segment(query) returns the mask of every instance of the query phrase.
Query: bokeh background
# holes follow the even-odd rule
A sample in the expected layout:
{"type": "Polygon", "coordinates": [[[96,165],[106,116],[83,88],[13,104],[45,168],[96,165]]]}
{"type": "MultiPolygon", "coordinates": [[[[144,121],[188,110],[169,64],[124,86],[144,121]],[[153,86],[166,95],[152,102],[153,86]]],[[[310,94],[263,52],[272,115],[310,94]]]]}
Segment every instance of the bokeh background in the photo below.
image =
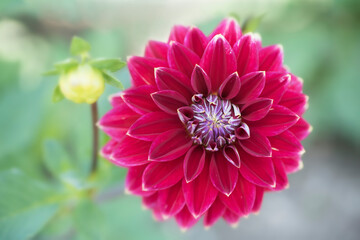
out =
{"type": "MultiPolygon", "coordinates": [[[[223,240],[230,239],[343,239],[360,239],[360,26],[360,0],[228,0],[61,0],[0,0],[0,239],[168,239],[172,240],[191,239],[223,240]],[[51,102],[52,91],[56,85],[56,77],[43,77],[42,72],[51,68],[52,63],[68,58],[70,38],[75,34],[88,40],[92,46],[91,54],[95,57],[120,57],[125,60],[127,55],[141,55],[148,39],[165,40],[173,24],[196,25],[208,34],[224,16],[237,15],[243,21],[249,17],[264,14],[263,21],[257,30],[262,36],[264,45],[280,43],[284,46],[285,62],[295,74],[304,78],[304,92],[310,96],[309,110],[304,117],[314,126],[314,132],[304,142],[307,151],[303,157],[304,169],[289,177],[290,188],[282,192],[266,194],[260,214],[241,220],[237,228],[232,228],[220,220],[211,230],[204,230],[201,224],[183,234],[173,220],[162,223],[154,222],[151,212],[142,210],[140,198],[123,194],[123,182],[126,171],[110,164],[102,158],[97,176],[87,180],[91,153],[90,109],[88,105],[74,104],[66,100],[56,104],[51,102]]],[[[99,102],[100,116],[110,108],[107,96],[119,90],[108,86],[99,102]]],[[[123,69],[116,75],[128,88],[130,81],[127,69],[123,69]]],[[[103,134],[101,140],[102,144],[107,140],[103,134]]]]}

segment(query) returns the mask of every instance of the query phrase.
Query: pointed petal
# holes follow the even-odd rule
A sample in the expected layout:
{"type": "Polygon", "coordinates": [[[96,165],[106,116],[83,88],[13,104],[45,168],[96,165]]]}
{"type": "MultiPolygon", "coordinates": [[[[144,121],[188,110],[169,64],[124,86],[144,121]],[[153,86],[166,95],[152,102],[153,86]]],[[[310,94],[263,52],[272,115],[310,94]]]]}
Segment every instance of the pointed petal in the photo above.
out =
{"type": "Polygon", "coordinates": [[[180,25],[175,25],[171,30],[170,35],[168,40],[169,44],[171,41],[175,41],[181,43],[181,45],[184,41],[184,39],[189,29],[189,27],[180,25]]]}
{"type": "Polygon", "coordinates": [[[225,145],[227,146],[223,147],[223,154],[226,159],[233,165],[238,168],[240,168],[241,162],[240,156],[235,146],[231,145],[225,145]]]}
{"type": "Polygon", "coordinates": [[[273,151],[273,156],[276,157],[289,157],[296,156],[303,153],[304,149],[301,143],[300,142],[293,133],[289,131],[287,131],[275,136],[269,137],[269,140],[271,144],[273,151]]]}
{"type": "Polygon", "coordinates": [[[114,108],[124,103],[123,98],[122,100],[121,94],[117,93],[115,94],[113,94],[109,96],[109,101],[110,103],[114,108]]]}
{"type": "Polygon", "coordinates": [[[266,98],[258,98],[256,99],[251,101],[245,104],[242,108],[241,113],[243,118],[249,121],[256,121],[261,119],[264,118],[269,111],[272,105],[273,101],[272,99],[266,98]]]}
{"type": "Polygon", "coordinates": [[[148,196],[144,196],[142,200],[143,206],[147,209],[153,209],[158,207],[158,194],[156,191],[155,193],[153,192],[154,193],[148,196]]]}
{"type": "Polygon", "coordinates": [[[297,123],[290,128],[289,129],[300,141],[304,139],[311,133],[312,129],[311,125],[302,118],[300,118],[297,123]]]}
{"type": "Polygon", "coordinates": [[[241,216],[242,215],[239,215],[228,209],[224,212],[223,217],[223,219],[228,223],[233,226],[236,226],[239,221],[239,220],[241,216]]]}
{"type": "Polygon", "coordinates": [[[179,213],[175,215],[175,219],[178,224],[183,231],[187,230],[188,229],[197,223],[198,219],[194,218],[188,209],[187,206],[184,206],[184,207],[179,213]]]}
{"type": "Polygon", "coordinates": [[[158,191],[158,201],[164,218],[169,218],[167,217],[172,216],[180,212],[185,205],[185,201],[184,196],[182,190],[182,182],[178,182],[178,183],[171,187],[163,190],[158,191]]]}
{"type": "Polygon", "coordinates": [[[301,160],[300,154],[299,156],[290,157],[286,158],[281,158],[284,164],[284,168],[287,174],[288,173],[293,173],[297,171],[302,169],[303,167],[303,162],[301,160]]]}
{"type": "Polygon", "coordinates": [[[214,152],[212,155],[210,166],[210,177],[211,181],[216,189],[222,193],[228,196],[232,193],[236,185],[236,184],[238,177],[238,168],[233,165],[227,160],[223,154],[223,152],[217,151],[219,152],[214,152]]]}
{"type": "Polygon", "coordinates": [[[274,167],[271,158],[257,157],[252,156],[248,154],[242,150],[238,148],[242,162],[240,170],[241,175],[247,180],[255,185],[260,186],[267,188],[271,188],[275,187],[276,179],[274,167]]]}
{"type": "Polygon", "coordinates": [[[148,163],[148,154],[151,142],[142,141],[128,136],[126,136],[120,141],[119,141],[118,145],[114,150],[112,155],[111,156],[111,161],[116,164],[124,167],[142,165],[148,163]]]}
{"type": "Polygon", "coordinates": [[[235,44],[233,48],[236,56],[237,62],[237,71],[240,77],[251,72],[256,72],[259,68],[259,52],[261,44],[261,40],[259,35],[250,33],[241,37],[235,44]]]}
{"type": "Polygon", "coordinates": [[[199,63],[200,59],[198,55],[183,45],[179,43],[175,42],[170,42],[170,48],[168,52],[168,59],[169,65],[171,68],[179,70],[187,76],[190,77],[192,72],[195,65],[199,63]]]}
{"type": "Polygon", "coordinates": [[[220,22],[220,23],[214,30],[211,34],[210,33],[209,39],[211,39],[217,35],[220,34],[224,36],[231,46],[241,37],[241,31],[240,27],[238,23],[235,19],[231,18],[227,18],[220,22]]]}
{"type": "Polygon", "coordinates": [[[257,128],[255,129],[263,134],[263,135],[268,136],[272,136],[277,135],[286,130],[292,126],[298,121],[299,117],[299,116],[287,108],[279,105],[277,105],[272,107],[266,116],[262,119],[258,121],[254,122],[248,123],[250,129],[257,128]]]}
{"type": "Polygon", "coordinates": [[[236,129],[235,130],[235,134],[236,138],[240,140],[244,140],[250,138],[250,129],[248,125],[244,122],[242,122],[240,126],[236,129]]]}
{"type": "Polygon", "coordinates": [[[112,139],[110,139],[102,148],[100,154],[102,157],[107,159],[110,160],[110,157],[112,153],[114,150],[114,149],[118,143],[118,142],[112,139]]]}
{"type": "Polygon", "coordinates": [[[270,98],[274,100],[273,104],[277,104],[280,100],[287,89],[290,81],[290,75],[288,74],[276,72],[266,72],[266,81],[265,86],[260,96],[263,97],[270,98]]]}
{"type": "Polygon", "coordinates": [[[261,72],[252,72],[241,77],[241,87],[239,92],[236,97],[231,101],[234,103],[239,104],[243,104],[252,100],[256,99],[261,93],[264,87],[265,83],[265,72],[259,71],[261,72]]]}
{"type": "Polygon", "coordinates": [[[217,198],[212,205],[205,214],[204,217],[204,224],[205,228],[208,228],[212,226],[224,213],[226,209],[224,205],[220,199],[218,198],[217,198]]]}
{"type": "Polygon", "coordinates": [[[118,141],[119,141],[123,138],[126,133],[127,129],[139,118],[139,115],[130,109],[125,103],[122,104],[112,109],[108,112],[101,118],[97,124],[99,128],[112,138],[118,141]]]}
{"type": "Polygon", "coordinates": [[[167,62],[164,61],[159,59],[153,58],[143,57],[133,56],[129,58],[128,59],[128,68],[132,78],[132,82],[134,86],[149,85],[155,85],[154,68],[159,67],[167,67],[167,62]]]}
{"type": "Polygon", "coordinates": [[[168,114],[177,115],[177,109],[181,107],[189,105],[188,104],[188,102],[185,97],[178,93],[178,92],[171,90],[162,90],[151,94],[151,96],[156,105],[162,110],[168,114]]]}
{"type": "Polygon", "coordinates": [[[191,83],[192,87],[195,92],[205,94],[203,95],[208,95],[211,91],[211,83],[210,79],[204,70],[198,65],[196,65],[193,71],[191,78],[191,83]]]}
{"type": "Polygon", "coordinates": [[[303,80],[299,77],[295,76],[295,75],[290,73],[291,77],[291,80],[289,85],[289,89],[294,90],[292,91],[302,92],[303,86],[303,80]]]}
{"type": "Polygon", "coordinates": [[[143,114],[156,111],[159,111],[159,109],[153,101],[150,94],[156,91],[157,90],[154,86],[144,85],[146,86],[142,86],[125,90],[121,95],[122,98],[125,103],[134,111],[140,114],[143,114]]]}
{"type": "Polygon", "coordinates": [[[192,215],[196,218],[200,216],[209,209],[215,200],[218,192],[209,179],[210,178],[209,173],[209,165],[210,164],[206,163],[202,171],[198,177],[189,183],[184,180],[182,185],[185,199],[187,205],[192,215]]]}
{"type": "Polygon", "coordinates": [[[199,64],[209,76],[211,81],[212,90],[215,91],[218,89],[221,84],[228,76],[236,71],[236,61],[234,53],[230,45],[225,38],[221,35],[215,35],[212,39],[207,46],[199,64]]]}
{"type": "Polygon", "coordinates": [[[199,29],[195,27],[191,27],[187,33],[184,40],[184,45],[190,49],[194,52],[200,57],[201,57],[206,47],[207,43],[207,38],[203,32],[199,29]]]}
{"type": "Polygon", "coordinates": [[[191,99],[191,98],[195,92],[192,90],[190,82],[190,78],[189,78],[181,72],[174,69],[166,68],[157,68],[155,71],[155,79],[159,90],[173,90],[178,92],[182,95],[187,99],[191,99]]]}
{"type": "Polygon", "coordinates": [[[175,159],[185,154],[191,146],[192,142],[189,137],[185,129],[173,129],[175,130],[170,130],[163,133],[156,138],[151,145],[149,152],[149,161],[170,161],[175,159]]]}
{"type": "Polygon", "coordinates": [[[128,193],[141,196],[148,196],[153,194],[155,192],[151,191],[143,191],[142,188],[142,176],[145,169],[147,165],[143,165],[139,166],[129,167],[127,175],[125,181],[125,192],[128,193]]]}
{"type": "Polygon", "coordinates": [[[184,164],[183,166],[185,179],[187,183],[191,182],[192,181],[200,174],[203,169],[205,161],[205,152],[204,147],[199,145],[194,145],[196,146],[191,147],[186,154],[184,160],[184,164]]]}
{"type": "Polygon", "coordinates": [[[256,131],[251,131],[251,135],[250,138],[244,140],[240,140],[239,143],[240,145],[245,151],[253,156],[258,157],[271,157],[272,153],[271,145],[270,142],[267,137],[256,131]]]}
{"type": "Polygon", "coordinates": [[[259,69],[263,71],[280,71],[282,67],[283,63],[283,47],[280,45],[273,45],[261,49],[259,53],[259,60],[260,64],[259,65],[259,69]]]}
{"type": "Polygon", "coordinates": [[[284,165],[281,159],[277,158],[273,158],[273,162],[276,176],[276,187],[273,189],[276,191],[282,190],[289,186],[288,181],[287,175],[285,171],[284,165]]]}
{"type": "Polygon", "coordinates": [[[183,165],[183,158],[180,158],[173,161],[165,162],[158,162],[150,163],[145,170],[142,177],[143,185],[143,190],[147,191],[152,190],[159,190],[168,188],[174,185],[178,182],[183,178],[182,163],[183,165]]]}
{"type": "Polygon", "coordinates": [[[258,187],[257,185],[256,190],[256,196],[252,211],[252,212],[256,213],[255,214],[259,212],[261,207],[264,194],[264,188],[262,187],[258,187]]]}
{"type": "Polygon", "coordinates": [[[291,91],[293,90],[289,90],[285,92],[280,101],[279,104],[284,106],[288,108],[292,111],[299,115],[302,115],[305,111],[307,108],[307,103],[308,97],[304,94],[299,92],[291,91]]]}
{"type": "Polygon", "coordinates": [[[219,96],[223,98],[224,99],[231,99],[237,95],[239,93],[241,85],[240,79],[237,72],[235,72],[227,77],[223,83],[221,85],[219,89],[219,96]]]}
{"type": "Polygon", "coordinates": [[[173,129],[178,129],[183,127],[178,118],[173,115],[168,114],[163,112],[152,112],[154,113],[149,113],[139,118],[136,122],[132,124],[127,133],[130,136],[142,140],[146,141],[150,141],[154,140],[157,136],[166,131],[173,129]]]}
{"type": "Polygon", "coordinates": [[[145,57],[150,57],[160,59],[164,61],[167,61],[167,54],[169,47],[170,46],[166,43],[158,41],[150,40],[146,46],[145,51],[145,57]]]}
{"type": "Polygon", "coordinates": [[[256,186],[245,179],[240,175],[235,189],[231,195],[229,196],[223,195],[219,195],[221,200],[225,205],[226,207],[230,209],[237,214],[242,215],[247,215],[251,213],[255,201],[256,191],[256,186]]]}
{"type": "Polygon", "coordinates": [[[194,113],[192,108],[188,106],[183,106],[185,107],[181,107],[177,109],[178,117],[183,124],[185,124],[191,119],[194,117],[194,113]]]}

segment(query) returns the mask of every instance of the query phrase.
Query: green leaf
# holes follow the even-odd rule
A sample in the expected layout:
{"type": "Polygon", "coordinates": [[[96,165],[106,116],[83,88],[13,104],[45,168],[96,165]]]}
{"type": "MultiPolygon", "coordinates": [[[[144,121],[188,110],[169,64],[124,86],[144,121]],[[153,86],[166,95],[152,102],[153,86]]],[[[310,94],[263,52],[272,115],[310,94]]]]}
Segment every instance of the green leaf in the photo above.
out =
{"type": "Polygon", "coordinates": [[[115,72],[121,69],[125,66],[126,66],[126,62],[122,61],[119,59],[95,59],[89,62],[94,67],[100,70],[108,70],[112,72],[115,72]]]}
{"type": "Polygon", "coordinates": [[[53,102],[56,103],[64,99],[64,96],[61,91],[59,85],[57,85],[53,92],[52,99],[53,102]]]}
{"type": "Polygon", "coordinates": [[[124,88],[121,82],[117,79],[108,73],[103,71],[102,73],[106,83],[117,88],[124,89],[124,88]]]}
{"type": "Polygon", "coordinates": [[[78,66],[79,64],[80,63],[76,60],[72,58],[70,58],[63,61],[55,63],[54,65],[57,71],[58,70],[60,73],[65,72],[66,72],[78,66]]]}
{"type": "Polygon", "coordinates": [[[90,51],[91,47],[89,43],[83,39],[79,37],[75,36],[74,36],[71,43],[70,50],[71,54],[76,56],[85,55],[90,51]]]}
{"type": "Polygon", "coordinates": [[[244,23],[242,27],[242,30],[244,34],[249,32],[253,32],[257,29],[260,24],[262,20],[265,15],[266,14],[261,14],[261,15],[254,17],[249,17],[244,23]]]}
{"type": "Polygon", "coordinates": [[[57,69],[53,69],[48,71],[47,71],[42,74],[44,76],[53,76],[61,74],[61,73],[62,72],[57,69]]]}
{"type": "Polygon", "coordinates": [[[60,198],[58,194],[50,187],[40,182],[34,180],[24,175],[23,173],[16,169],[13,169],[8,171],[2,172],[0,174],[0,239],[17,240],[27,239],[31,238],[42,229],[45,225],[56,213],[58,209],[58,202],[60,198]]]}
{"type": "Polygon", "coordinates": [[[54,177],[58,177],[60,174],[69,170],[73,167],[70,161],[70,158],[63,147],[55,140],[46,140],[44,143],[44,162],[47,169],[51,172],[54,177]]]}

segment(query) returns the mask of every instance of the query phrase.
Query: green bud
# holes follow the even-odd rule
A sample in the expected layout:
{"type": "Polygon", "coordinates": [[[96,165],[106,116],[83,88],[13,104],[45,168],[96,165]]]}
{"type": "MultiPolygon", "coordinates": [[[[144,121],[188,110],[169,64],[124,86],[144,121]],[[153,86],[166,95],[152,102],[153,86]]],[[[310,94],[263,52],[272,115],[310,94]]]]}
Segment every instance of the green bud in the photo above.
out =
{"type": "Polygon", "coordinates": [[[64,96],[68,99],[76,103],[86,103],[91,104],[97,101],[102,94],[104,90],[105,85],[105,81],[102,74],[99,70],[93,68],[87,64],[82,64],[72,69],[61,74],[59,83],[60,89],[64,96]]]}

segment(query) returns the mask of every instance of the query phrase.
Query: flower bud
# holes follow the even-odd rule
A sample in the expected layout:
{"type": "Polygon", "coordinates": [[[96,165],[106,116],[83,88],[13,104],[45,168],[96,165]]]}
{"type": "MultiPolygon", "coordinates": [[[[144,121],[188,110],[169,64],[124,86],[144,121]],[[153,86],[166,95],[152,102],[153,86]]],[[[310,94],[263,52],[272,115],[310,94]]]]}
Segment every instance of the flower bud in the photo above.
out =
{"type": "Polygon", "coordinates": [[[76,103],[86,103],[91,104],[97,101],[98,98],[100,97],[104,90],[105,82],[101,72],[93,68],[87,64],[82,64],[71,70],[61,74],[59,84],[61,91],[66,98],[76,103]]]}

